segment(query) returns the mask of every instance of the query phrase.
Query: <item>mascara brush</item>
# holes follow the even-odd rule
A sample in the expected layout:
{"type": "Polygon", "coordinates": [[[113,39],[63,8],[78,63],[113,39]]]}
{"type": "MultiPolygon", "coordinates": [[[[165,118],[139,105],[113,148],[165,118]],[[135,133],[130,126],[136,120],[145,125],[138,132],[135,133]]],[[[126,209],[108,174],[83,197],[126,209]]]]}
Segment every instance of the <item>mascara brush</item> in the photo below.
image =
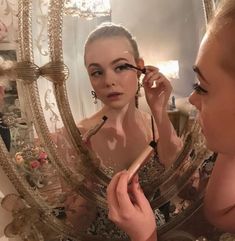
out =
{"type": "Polygon", "coordinates": [[[146,74],[146,68],[141,69],[141,68],[135,66],[128,63],[125,63],[125,66],[130,68],[135,69],[139,71],[144,74],[146,74]]]}
{"type": "Polygon", "coordinates": [[[101,122],[97,124],[86,132],[82,137],[82,139],[84,142],[88,142],[92,136],[96,134],[102,127],[108,118],[105,116],[103,116],[101,121],[99,121],[101,122]]]}

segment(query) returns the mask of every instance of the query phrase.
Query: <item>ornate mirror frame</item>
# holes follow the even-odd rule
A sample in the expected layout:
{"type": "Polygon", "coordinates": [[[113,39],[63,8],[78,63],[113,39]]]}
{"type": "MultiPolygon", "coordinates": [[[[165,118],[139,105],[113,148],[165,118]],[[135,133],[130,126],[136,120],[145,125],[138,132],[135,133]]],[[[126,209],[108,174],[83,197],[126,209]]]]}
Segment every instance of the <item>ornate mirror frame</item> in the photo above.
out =
{"type": "MultiPolygon", "coordinates": [[[[104,198],[92,192],[83,185],[83,181],[86,175],[92,170],[98,180],[106,185],[110,179],[98,167],[99,160],[93,155],[83,143],[79,132],[72,116],[68,100],[66,88],[66,80],[69,74],[68,68],[63,61],[62,36],[63,12],[64,0],[51,0],[49,5],[48,26],[49,52],[50,62],[41,67],[37,66],[34,62],[32,34],[32,0],[19,0],[19,37],[18,62],[16,68],[18,84],[25,101],[29,107],[27,116],[31,116],[36,130],[40,140],[44,145],[51,161],[62,177],[70,185],[80,194],[86,198],[95,202],[100,206],[106,208],[106,203],[104,198]],[[44,117],[39,97],[37,81],[40,77],[46,78],[52,82],[57,103],[64,125],[79,159],[80,167],[82,171],[79,173],[75,173],[62,161],[62,157],[58,154],[56,146],[51,137],[44,117]]],[[[54,217],[51,213],[51,208],[38,192],[28,185],[25,179],[19,175],[10,155],[6,149],[4,143],[0,139],[0,164],[5,172],[25,203],[25,208],[31,212],[37,214],[39,221],[32,220],[32,233],[19,233],[28,240],[44,240],[43,235],[44,232],[50,232],[59,237],[70,237],[71,240],[89,240],[90,238],[81,234],[79,238],[72,228],[54,217]]],[[[151,202],[152,208],[157,208],[169,200],[184,187],[187,181],[200,164],[207,158],[210,153],[205,148],[199,133],[199,127],[196,122],[185,134],[184,138],[186,143],[184,149],[172,167],[165,173],[161,179],[157,179],[151,186],[163,185],[167,187],[162,195],[151,202]],[[198,150],[191,159],[193,160],[193,165],[185,167],[185,160],[189,155],[193,146],[198,150]],[[177,177],[177,185],[174,184],[177,177]]],[[[203,191],[194,204],[172,221],[159,229],[160,236],[164,234],[172,228],[182,223],[184,219],[197,210],[202,204],[203,191]]],[[[202,0],[207,23],[213,14],[214,8],[214,0],[202,0]]],[[[21,218],[25,215],[21,214],[15,214],[17,218],[21,218]]]]}

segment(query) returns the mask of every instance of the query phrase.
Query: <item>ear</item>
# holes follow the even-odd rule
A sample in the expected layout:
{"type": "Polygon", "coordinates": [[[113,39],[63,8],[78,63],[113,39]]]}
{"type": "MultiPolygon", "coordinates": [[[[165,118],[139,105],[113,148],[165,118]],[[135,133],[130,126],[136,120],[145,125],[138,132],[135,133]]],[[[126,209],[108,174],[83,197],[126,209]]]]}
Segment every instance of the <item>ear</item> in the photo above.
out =
{"type": "MultiPolygon", "coordinates": [[[[144,60],[141,58],[139,58],[136,62],[137,66],[142,69],[144,68],[144,60]]],[[[139,78],[141,74],[138,70],[137,77],[138,75],[138,79],[139,78]]]]}

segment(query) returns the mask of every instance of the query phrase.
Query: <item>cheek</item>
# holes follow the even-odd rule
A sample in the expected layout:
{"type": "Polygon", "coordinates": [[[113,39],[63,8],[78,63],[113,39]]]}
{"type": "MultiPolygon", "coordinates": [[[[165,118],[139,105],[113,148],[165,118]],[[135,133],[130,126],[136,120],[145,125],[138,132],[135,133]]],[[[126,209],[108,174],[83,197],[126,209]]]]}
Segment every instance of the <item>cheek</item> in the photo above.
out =
{"type": "Polygon", "coordinates": [[[129,73],[124,75],[123,74],[120,85],[122,85],[123,89],[129,90],[130,91],[136,93],[136,92],[138,89],[138,81],[139,81],[137,77],[137,74],[133,73],[129,73]]]}
{"type": "Polygon", "coordinates": [[[202,124],[203,134],[205,135],[208,148],[215,152],[228,153],[235,151],[234,147],[235,139],[235,108],[234,110],[228,109],[223,109],[219,107],[216,109],[203,109],[200,114],[200,120],[202,124]]]}
{"type": "Polygon", "coordinates": [[[101,83],[101,81],[91,80],[90,79],[91,85],[93,89],[96,93],[99,93],[100,89],[102,88],[101,83]]]}

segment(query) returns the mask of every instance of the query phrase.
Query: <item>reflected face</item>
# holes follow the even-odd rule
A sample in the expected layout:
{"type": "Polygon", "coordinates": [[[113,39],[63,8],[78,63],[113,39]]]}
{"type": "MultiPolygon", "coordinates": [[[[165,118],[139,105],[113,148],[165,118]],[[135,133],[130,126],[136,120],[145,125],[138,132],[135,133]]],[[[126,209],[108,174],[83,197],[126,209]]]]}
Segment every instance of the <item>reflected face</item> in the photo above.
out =
{"type": "Polygon", "coordinates": [[[203,133],[206,137],[208,148],[216,152],[227,154],[235,154],[235,150],[234,146],[235,140],[235,77],[227,73],[221,65],[221,60],[223,59],[224,51],[222,47],[224,43],[214,38],[209,40],[206,35],[201,45],[196,63],[196,72],[198,79],[198,86],[196,86],[195,90],[190,97],[189,100],[199,111],[199,120],[201,124],[203,133]]]}
{"type": "Polygon", "coordinates": [[[86,66],[92,86],[97,96],[105,105],[116,109],[123,107],[129,103],[134,101],[138,86],[138,81],[137,74],[136,70],[125,67],[124,63],[129,63],[136,66],[132,48],[128,40],[124,37],[108,37],[106,38],[98,39],[88,45],[86,49],[85,56],[85,60],[86,66]]]}

